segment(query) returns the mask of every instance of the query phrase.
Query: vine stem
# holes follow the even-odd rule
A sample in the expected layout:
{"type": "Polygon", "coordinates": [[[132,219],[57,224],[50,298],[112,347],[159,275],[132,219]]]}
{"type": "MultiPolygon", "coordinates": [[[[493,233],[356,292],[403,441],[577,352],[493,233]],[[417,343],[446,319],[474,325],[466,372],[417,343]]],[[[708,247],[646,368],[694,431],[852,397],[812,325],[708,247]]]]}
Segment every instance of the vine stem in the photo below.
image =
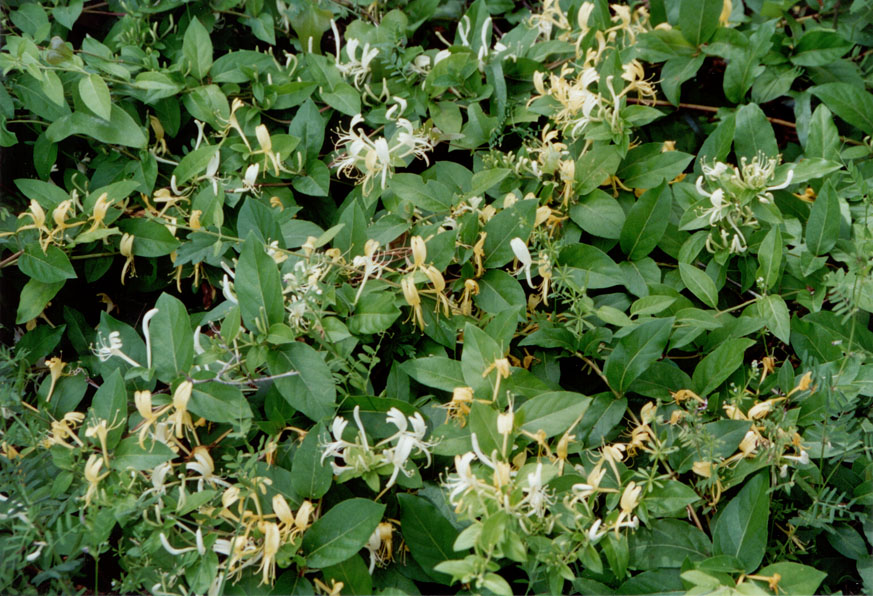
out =
{"type": "Polygon", "coordinates": [[[582,354],[578,352],[575,355],[583,361],[587,365],[605,382],[607,386],[617,399],[622,397],[615,389],[613,389],[610,385],[607,379],[602,371],[596,363],[582,354]]]}

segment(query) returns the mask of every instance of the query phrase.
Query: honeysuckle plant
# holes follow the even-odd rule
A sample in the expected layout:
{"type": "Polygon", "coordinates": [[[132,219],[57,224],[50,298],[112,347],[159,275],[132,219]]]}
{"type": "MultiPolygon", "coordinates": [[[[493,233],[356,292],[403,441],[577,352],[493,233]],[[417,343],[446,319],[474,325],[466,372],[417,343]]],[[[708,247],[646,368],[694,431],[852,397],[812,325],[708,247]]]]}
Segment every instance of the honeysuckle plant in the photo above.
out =
{"type": "Polygon", "coordinates": [[[0,205],[0,591],[184,594],[513,593],[858,593],[871,591],[873,471],[869,414],[873,396],[873,235],[871,231],[873,11],[866,1],[548,0],[540,3],[277,0],[53,2],[10,0],[0,10],[2,201],[0,205]]]}

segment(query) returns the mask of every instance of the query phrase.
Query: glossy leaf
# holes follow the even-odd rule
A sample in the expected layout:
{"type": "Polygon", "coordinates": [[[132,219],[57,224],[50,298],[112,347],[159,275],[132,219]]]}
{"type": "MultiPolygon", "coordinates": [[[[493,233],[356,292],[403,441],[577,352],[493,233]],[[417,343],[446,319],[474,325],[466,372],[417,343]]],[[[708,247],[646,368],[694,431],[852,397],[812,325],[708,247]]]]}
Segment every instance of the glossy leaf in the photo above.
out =
{"type": "Polygon", "coordinates": [[[363,498],[353,498],[344,501],[333,507],[309,528],[303,537],[302,548],[307,567],[318,569],[341,563],[357,553],[364,545],[382,518],[386,506],[363,498]]]}

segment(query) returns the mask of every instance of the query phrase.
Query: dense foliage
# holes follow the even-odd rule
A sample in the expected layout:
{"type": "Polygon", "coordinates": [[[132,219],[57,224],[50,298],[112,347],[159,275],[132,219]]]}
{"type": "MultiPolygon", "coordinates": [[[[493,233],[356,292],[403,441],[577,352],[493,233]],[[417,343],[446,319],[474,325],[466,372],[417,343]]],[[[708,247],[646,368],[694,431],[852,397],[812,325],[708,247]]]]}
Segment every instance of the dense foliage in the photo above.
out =
{"type": "Polygon", "coordinates": [[[4,348],[0,356],[0,592],[305,593],[802,593],[873,591],[873,427],[869,419],[873,394],[873,142],[873,8],[865,0],[656,0],[609,5],[606,1],[547,0],[533,7],[505,0],[448,1],[272,0],[9,0],[2,8],[0,275],[4,348]]]}

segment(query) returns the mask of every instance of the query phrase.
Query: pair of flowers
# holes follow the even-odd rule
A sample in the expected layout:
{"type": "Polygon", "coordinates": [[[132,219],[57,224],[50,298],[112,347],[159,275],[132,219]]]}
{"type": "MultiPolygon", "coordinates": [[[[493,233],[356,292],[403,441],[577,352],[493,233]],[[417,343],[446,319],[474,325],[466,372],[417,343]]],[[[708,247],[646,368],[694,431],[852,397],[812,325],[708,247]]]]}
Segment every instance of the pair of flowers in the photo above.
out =
{"type": "Polygon", "coordinates": [[[334,440],[324,444],[321,461],[332,457],[330,464],[335,475],[349,478],[370,475],[387,466],[391,468],[390,477],[383,491],[394,485],[400,473],[409,478],[415,473],[406,466],[409,458],[414,455],[425,455],[429,466],[431,462],[430,449],[434,444],[425,440],[427,429],[423,417],[417,412],[411,416],[406,416],[396,407],[391,408],[386,414],[386,422],[397,427],[397,432],[382,440],[372,444],[368,438],[360,416],[360,406],[355,406],[353,416],[358,432],[353,442],[342,438],[349,422],[343,417],[337,416],[330,427],[334,440]]]}

